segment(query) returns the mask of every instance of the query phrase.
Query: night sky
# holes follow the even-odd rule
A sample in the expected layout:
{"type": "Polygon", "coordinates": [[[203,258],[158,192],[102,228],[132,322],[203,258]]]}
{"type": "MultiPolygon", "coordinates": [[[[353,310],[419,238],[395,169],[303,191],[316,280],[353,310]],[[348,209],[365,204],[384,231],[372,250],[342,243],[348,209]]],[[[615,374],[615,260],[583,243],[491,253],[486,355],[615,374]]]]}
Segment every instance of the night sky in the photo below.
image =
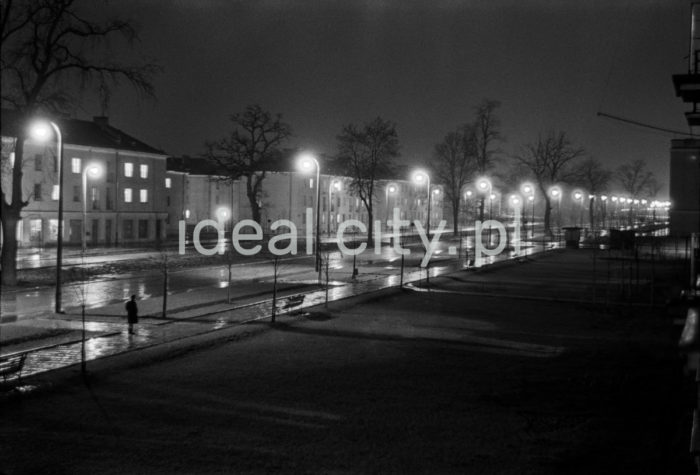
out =
{"type": "MultiPolygon", "coordinates": [[[[229,130],[228,116],[255,102],[282,115],[293,127],[294,137],[288,145],[308,147],[318,152],[335,153],[335,138],[344,123],[368,121],[378,115],[397,123],[403,161],[414,165],[423,162],[431,155],[434,145],[449,131],[473,118],[472,108],[486,97],[503,102],[499,113],[506,142],[500,147],[507,155],[548,129],[564,130],[590,154],[613,166],[632,159],[644,158],[666,186],[671,135],[598,117],[599,111],[678,131],[688,131],[683,114],[687,107],[674,95],[671,74],[686,72],[691,2],[684,0],[575,1],[455,0],[319,1],[125,0],[108,4],[114,13],[134,19],[140,29],[141,43],[136,45],[137,54],[154,58],[165,70],[156,80],[157,102],[140,102],[127,90],[115,95],[108,113],[112,124],[173,155],[200,155],[205,141],[220,138],[229,130]]],[[[99,115],[99,108],[84,107],[84,116],[99,115]]]]}

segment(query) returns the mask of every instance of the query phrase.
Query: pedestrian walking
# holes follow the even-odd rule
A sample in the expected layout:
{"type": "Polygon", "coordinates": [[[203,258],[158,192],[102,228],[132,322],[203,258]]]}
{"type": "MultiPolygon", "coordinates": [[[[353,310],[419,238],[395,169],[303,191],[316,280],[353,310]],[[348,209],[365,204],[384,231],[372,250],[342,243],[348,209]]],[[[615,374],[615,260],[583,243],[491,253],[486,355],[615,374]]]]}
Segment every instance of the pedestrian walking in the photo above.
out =
{"type": "Polygon", "coordinates": [[[136,301],[136,296],[132,295],[130,300],[126,303],[125,307],[127,312],[128,330],[129,334],[134,334],[133,328],[134,324],[138,323],[138,309],[136,301]]]}

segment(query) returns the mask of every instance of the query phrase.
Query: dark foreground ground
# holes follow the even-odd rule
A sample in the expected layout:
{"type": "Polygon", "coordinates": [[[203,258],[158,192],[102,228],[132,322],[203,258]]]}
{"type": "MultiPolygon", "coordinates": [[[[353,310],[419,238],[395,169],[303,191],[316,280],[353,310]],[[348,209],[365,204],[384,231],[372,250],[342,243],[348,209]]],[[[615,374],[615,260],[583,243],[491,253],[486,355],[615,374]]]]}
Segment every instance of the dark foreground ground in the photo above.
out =
{"type": "MultiPolygon", "coordinates": [[[[583,304],[559,303],[541,299],[507,299],[461,293],[461,284],[453,279],[433,281],[433,292],[396,292],[362,303],[334,304],[328,314],[318,313],[244,338],[149,361],[134,353],[119,367],[92,372],[88,384],[75,377],[48,389],[2,400],[0,432],[0,468],[3,473],[200,473],[299,472],[305,473],[650,474],[693,473],[687,452],[692,391],[682,373],[682,363],[676,349],[677,331],[665,315],[639,307],[613,308],[604,312],[583,304]]],[[[267,328],[269,324],[256,324],[250,330],[267,328]]]]}

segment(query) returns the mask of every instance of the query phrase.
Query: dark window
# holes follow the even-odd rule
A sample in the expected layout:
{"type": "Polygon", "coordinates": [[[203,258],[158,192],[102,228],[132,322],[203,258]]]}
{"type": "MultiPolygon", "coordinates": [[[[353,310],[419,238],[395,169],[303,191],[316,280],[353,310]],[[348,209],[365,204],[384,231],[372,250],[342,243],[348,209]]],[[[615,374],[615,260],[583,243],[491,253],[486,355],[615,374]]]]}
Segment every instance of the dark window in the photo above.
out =
{"type": "Polygon", "coordinates": [[[34,200],[37,201],[42,201],[42,189],[41,184],[35,184],[34,187],[34,200]]]}
{"type": "Polygon", "coordinates": [[[170,196],[168,195],[166,198],[166,206],[168,206],[168,208],[171,204],[170,196]]]}
{"type": "Polygon", "coordinates": [[[34,162],[36,171],[41,171],[42,169],[42,160],[43,158],[41,154],[36,154],[35,156],[35,160],[34,162]]]}
{"type": "Polygon", "coordinates": [[[133,220],[124,220],[123,223],[123,233],[124,239],[134,239],[133,220]]]}
{"type": "Polygon", "coordinates": [[[81,202],[81,187],[79,186],[74,186],[73,189],[73,201],[76,202],[81,202]]]}
{"type": "Polygon", "coordinates": [[[148,225],[149,221],[147,220],[139,220],[138,225],[139,227],[138,232],[138,236],[141,240],[142,239],[148,238],[148,225]]]}
{"type": "Polygon", "coordinates": [[[113,208],[113,204],[111,190],[110,188],[106,188],[105,199],[105,205],[107,210],[112,210],[113,208]]]}

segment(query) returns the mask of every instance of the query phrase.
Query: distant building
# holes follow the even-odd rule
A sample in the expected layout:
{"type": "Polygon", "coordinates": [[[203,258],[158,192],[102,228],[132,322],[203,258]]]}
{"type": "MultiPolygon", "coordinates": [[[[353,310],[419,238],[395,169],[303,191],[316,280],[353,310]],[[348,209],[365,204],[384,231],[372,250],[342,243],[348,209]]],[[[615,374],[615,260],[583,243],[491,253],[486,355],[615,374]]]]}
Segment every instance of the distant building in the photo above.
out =
{"type": "MultiPolygon", "coordinates": [[[[222,223],[228,232],[239,221],[251,218],[251,211],[246,192],[245,178],[231,181],[221,169],[204,159],[187,157],[168,158],[166,198],[168,214],[168,235],[177,236],[179,220],[184,220],[189,234],[201,220],[210,219],[222,223]]],[[[307,231],[306,208],[313,210],[311,226],[315,219],[316,177],[295,170],[292,165],[293,161],[289,159],[280,162],[266,172],[259,201],[261,208],[261,224],[265,233],[271,233],[270,225],[276,221],[285,219],[294,223],[300,236],[307,231]]],[[[351,178],[335,174],[331,175],[321,174],[320,179],[320,231],[322,236],[334,236],[341,222],[354,219],[367,224],[368,218],[364,203],[350,191],[351,178]]],[[[424,225],[427,217],[427,196],[424,189],[404,180],[377,180],[375,184],[374,213],[373,219],[382,222],[381,231],[387,232],[386,221],[392,219],[392,211],[394,207],[400,208],[400,219],[412,220],[417,219],[424,225]]],[[[431,208],[431,228],[434,229],[442,218],[442,195],[434,190],[431,208]]]]}
{"type": "MultiPolygon", "coordinates": [[[[156,243],[165,238],[167,213],[164,193],[166,164],[166,154],[110,125],[106,117],[96,117],[91,121],[68,119],[54,119],[63,137],[64,188],[63,192],[64,212],[63,238],[66,245],[78,245],[82,242],[83,222],[83,196],[86,196],[86,233],[88,245],[136,245],[156,243]],[[102,173],[97,177],[87,176],[87,188],[83,190],[82,177],[86,167],[96,165],[102,173]]],[[[25,143],[23,169],[23,198],[30,202],[23,210],[17,232],[19,246],[36,246],[55,245],[57,240],[58,220],[57,216],[59,199],[57,145],[55,137],[51,137],[47,143],[28,138],[25,143]]],[[[14,111],[2,110],[2,143],[3,189],[10,189],[12,177],[8,171],[14,161],[14,145],[19,117],[14,111]]]]}

